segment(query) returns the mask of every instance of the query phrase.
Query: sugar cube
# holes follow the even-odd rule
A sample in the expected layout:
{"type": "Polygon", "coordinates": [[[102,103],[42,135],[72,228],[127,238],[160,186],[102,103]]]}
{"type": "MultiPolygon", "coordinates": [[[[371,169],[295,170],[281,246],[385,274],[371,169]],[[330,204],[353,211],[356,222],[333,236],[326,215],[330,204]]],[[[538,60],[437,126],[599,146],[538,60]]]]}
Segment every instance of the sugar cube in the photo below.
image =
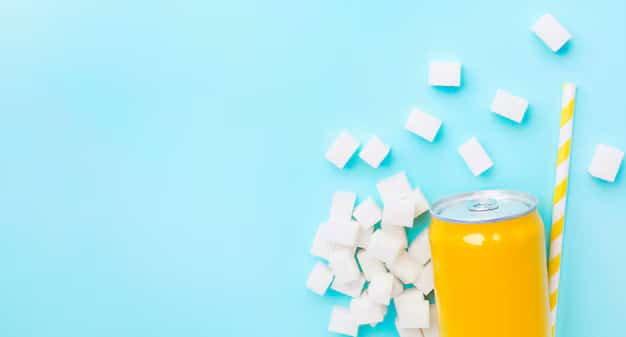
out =
{"type": "Polygon", "coordinates": [[[401,295],[404,291],[404,286],[402,282],[396,277],[394,275],[393,279],[392,290],[392,298],[395,298],[401,295]]]}
{"type": "Polygon", "coordinates": [[[545,14],[535,23],[531,29],[553,52],[556,52],[564,46],[571,38],[571,34],[559,23],[555,17],[550,14],[545,14]]]}
{"type": "Polygon", "coordinates": [[[342,307],[335,306],[332,310],[331,317],[328,329],[329,332],[355,337],[357,336],[359,326],[356,319],[349,309],[342,307]]]}
{"type": "Polygon", "coordinates": [[[396,319],[396,328],[400,337],[424,337],[421,329],[418,328],[414,329],[410,329],[402,328],[398,326],[398,319],[396,319]]]}
{"type": "Polygon", "coordinates": [[[385,227],[381,227],[382,232],[383,231],[388,235],[392,237],[401,242],[401,245],[402,249],[406,249],[408,246],[408,240],[407,233],[405,229],[405,227],[393,226],[389,226],[385,227]]]}
{"type": "Polygon", "coordinates": [[[457,62],[442,62],[436,61],[430,63],[429,68],[429,85],[434,86],[460,87],[461,83],[461,64],[457,62]]]}
{"type": "Polygon", "coordinates": [[[357,259],[366,280],[371,281],[377,274],[386,273],[387,271],[382,262],[372,256],[367,249],[361,250],[357,253],[357,259]]]}
{"type": "Polygon", "coordinates": [[[383,230],[377,230],[372,236],[368,248],[369,253],[375,258],[379,260],[388,264],[393,263],[403,248],[403,242],[395,236],[389,234],[383,230]]]}
{"type": "Polygon", "coordinates": [[[425,300],[422,294],[419,290],[412,288],[414,289],[408,289],[401,295],[394,299],[395,308],[396,308],[398,319],[397,326],[405,329],[429,328],[430,324],[430,309],[429,302],[425,300]]]}
{"type": "Polygon", "coordinates": [[[331,289],[348,296],[353,297],[357,297],[361,296],[361,294],[365,285],[365,279],[362,275],[356,280],[345,282],[339,279],[334,281],[332,284],[331,289]]]}
{"type": "Polygon", "coordinates": [[[614,147],[602,144],[597,144],[594,155],[588,170],[592,176],[609,182],[614,182],[619,170],[624,157],[624,152],[614,147]]]}
{"type": "Polygon", "coordinates": [[[310,254],[314,256],[322,258],[328,260],[333,251],[335,245],[324,238],[324,232],[323,234],[325,224],[322,224],[317,231],[313,242],[310,250],[310,254]]]}
{"type": "Polygon", "coordinates": [[[307,282],[307,288],[319,295],[323,296],[326,292],[332,281],[334,276],[330,268],[324,264],[320,262],[318,262],[310,273],[307,282]]]}
{"type": "Polygon", "coordinates": [[[411,284],[416,283],[420,274],[422,267],[413,257],[403,250],[391,265],[387,265],[390,272],[403,282],[405,284],[411,284]]]}
{"type": "Polygon", "coordinates": [[[416,218],[430,209],[430,206],[428,201],[423,194],[421,190],[417,187],[413,190],[412,197],[414,201],[414,217],[416,218]]]}
{"type": "Polygon", "coordinates": [[[386,310],[384,306],[378,304],[372,301],[367,293],[363,293],[360,297],[352,299],[350,306],[350,310],[353,315],[356,319],[358,324],[376,324],[383,321],[386,314],[386,310]]]}
{"type": "Polygon", "coordinates": [[[431,251],[429,237],[429,229],[424,229],[412,242],[408,250],[408,252],[420,265],[424,265],[431,260],[431,251]]]}
{"type": "Polygon", "coordinates": [[[434,283],[433,268],[432,263],[428,263],[422,270],[420,274],[416,283],[416,287],[426,296],[434,290],[434,283]]]}
{"type": "Polygon", "coordinates": [[[408,196],[412,191],[412,189],[407,176],[405,172],[400,172],[377,183],[377,189],[381,198],[384,204],[386,200],[393,199],[400,197],[408,196]]]}
{"type": "Polygon", "coordinates": [[[389,305],[393,289],[393,275],[386,273],[381,273],[383,274],[378,274],[373,278],[368,287],[368,294],[370,299],[375,303],[386,306],[389,305]]]}
{"type": "Polygon", "coordinates": [[[382,211],[375,201],[370,197],[364,201],[359,204],[354,211],[353,214],[354,217],[363,228],[370,228],[380,221],[382,216],[382,211]]]}
{"type": "Polygon", "coordinates": [[[389,226],[412,227],[415,213],[415,202],[413,198],[409,196],[392,198],[386,200],[383,209],[381,225],[385,227],[389,226]]]}
{"type": "Polygon", "coordinates": [[[478,176],[494,165],[492,161],[482,146],[474,136],[465,143],[460,146],[458,150],[459,153],[465,161],[469,169],[470,169],[474,176],[478,176]]]}
{"type": "Polygon", "coordinates": [[[371,240],[371,236],[373,235],[374,229],[373,227],[367,228],[360,227],[356,242],[356,246],[364,249],[368,247],[371,240]]]}
{"type": "Polygon", "coordinates": [[[428,328],[423,328],[422,331],[424,335],[424,337],[439,337],[439,326],[438,315],[436,305],[432,304],[430,306],[430,327],[428,328]]]}
{"type": "Polygon", "coordinates": [[[321,225],[322,238],[328,242],[343,246],[351,247],[355,246],[358,237],[360,226],[356,221],[350,220],[351,221],[333,222],[332,221],[321,225]]]}
{"type": "Polygon", "coordinates": [[[356,194],[352,192],[335,192],[333,196],[330,213],[330,221],[344,222],[352,220],[352,215],[356,199],[356,194]]]}
{"type": "Polygon", "coordinates": [[[359,147],[359,141],[346,131],[342,131],[336,139],[334,143],[330,146],[325,155],[325,158],[336,166],[340,169],[343,169],[344,167],[359,147]]]}
{"type": "Polygon", "coordinates": [[[358,280],[361,276],[359,269],[354,256],[354,250],[350,248],[335,248],[329,259],[329,264],[332,271],[335,276],[336,280],[340,282],[345,283],[358,280]]]}
{"type": "Polygon", "coordinates": [[[521,97],[515,96],[504,90],[498,89],[494,98],[491,105],[491,111],[495,113],[518,123],[520,123],[523,119],[526,111],[528,107],[528,101],[521,97]]]}
{"type": "Polygon", "coordinates": [[[377,136],[373,136],[364,146],[360,152],[359,157],[369,165],[374,168],[378,168],[385,158],[386,158],[390,151],[390,146],[382,142],[377,136]]]}
{"type": "Polygon", "coordinates": [[[441,120],[433,116],[418,109],[414,109],[411,113],[404,127],[409,131],[421,137],[430,142],[433,142],[442,124],[441,120]]]}

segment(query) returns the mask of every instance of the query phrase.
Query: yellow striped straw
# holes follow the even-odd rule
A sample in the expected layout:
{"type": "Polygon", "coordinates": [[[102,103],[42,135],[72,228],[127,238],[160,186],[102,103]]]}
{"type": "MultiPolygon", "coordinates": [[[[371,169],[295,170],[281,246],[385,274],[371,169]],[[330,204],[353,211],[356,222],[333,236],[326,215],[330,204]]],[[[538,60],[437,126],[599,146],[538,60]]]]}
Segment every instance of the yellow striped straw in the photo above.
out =
{"type": "Polygon", "coordinates": [[[563,86],[562,107],[560,123],[560,132],[556,174],[556,179],[553,203],[552,223],[550,241],[550,252],[548,269],[549,279],[551,320],[552,336],[555,337],[556,320],[561,259],[563,240],[563,235],[566,205],[571,146],[571,141],[573,126],[573,116],[576,91],[576,84],[566,83],[563,86]]]}

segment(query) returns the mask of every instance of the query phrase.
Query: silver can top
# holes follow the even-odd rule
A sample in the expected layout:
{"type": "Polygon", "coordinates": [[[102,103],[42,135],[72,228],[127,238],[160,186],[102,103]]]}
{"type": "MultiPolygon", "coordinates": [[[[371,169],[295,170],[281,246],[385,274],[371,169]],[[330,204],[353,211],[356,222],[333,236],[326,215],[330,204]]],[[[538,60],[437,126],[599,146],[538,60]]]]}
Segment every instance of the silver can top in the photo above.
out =
{"type": "Polygon", "coordinates": [[[528,214],[536,210],[537,206],[537,200],[531,195],[526,193],[520,192],[500,190],[486,190],[481,191],[456,195],[445,198],[438,201],[431,207],[431,213],[434,218],[449,222],[468,224],[491,223],[520,217],[528,214]]]}

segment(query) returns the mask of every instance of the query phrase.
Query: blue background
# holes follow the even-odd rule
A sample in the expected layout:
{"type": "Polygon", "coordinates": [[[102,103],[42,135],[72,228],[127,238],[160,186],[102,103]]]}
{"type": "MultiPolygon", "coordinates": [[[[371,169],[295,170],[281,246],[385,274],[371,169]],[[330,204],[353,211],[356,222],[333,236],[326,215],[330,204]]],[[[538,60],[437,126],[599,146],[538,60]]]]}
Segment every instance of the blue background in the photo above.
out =
{"type": "MultiPolygon", "coordinates": [[[[558,331],[560,337],[615,336],[626,314],[625,223],[626,189],[623,173],[613,185],[592,179],[586,171],[596,143],[605,143],[626,149],[624,83],[626,72],[626,3],[608,0],[586,1],[387,1],[326,0],[316,1],[159,1],[13,0],[0,3],[0,158],[0,335],[10,337],[39,336],[231,336],[324,337],[332,304],[347,304],[349,299],[335,294],[322,298],[305,290],[305,279],[316,260],[307,254],[317,225],[326,218],[333,190],[356,190],[361,198],[375,194],[375,181],[404,170],[432,201],[449,194],[484,188],[521,189],[539,196],[543,218],[549,220],[556,155],[561,84],[566,80],[578,83],[571,178],[558,331]],[[364,141],[374,133],[392,146],[392,156],[375,171],[357,159],[341,172],[322,159],[326,149],[341,129],[347,129],[364,141]],[[562,53],[552,54],[528,29],[545,12],[552,12],[575,36],[562,53]],[[520,126],[489,113],[489,104],[498,87],[530,100],[530,110],[520,126]],[[427,63],[432,60],[457,60],[463,63],[463,87],[456,91],[427,87],[427,63]],[[495,167],[482,177],[473,177],[456,152],[457,145],[476,135],[495,161],[495,167]],[[402,129],[412,105],[443,118],[444,126],[432,145],[402,129]]],[[[395,336],[392,313],[379,329],[361,328],[362,336],[395,336]]]]}

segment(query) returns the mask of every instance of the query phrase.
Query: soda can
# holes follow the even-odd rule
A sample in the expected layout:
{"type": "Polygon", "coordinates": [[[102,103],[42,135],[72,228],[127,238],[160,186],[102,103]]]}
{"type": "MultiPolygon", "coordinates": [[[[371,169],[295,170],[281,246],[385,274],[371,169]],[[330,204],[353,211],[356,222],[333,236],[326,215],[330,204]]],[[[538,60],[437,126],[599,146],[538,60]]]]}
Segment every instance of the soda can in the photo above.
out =
{"type": "Polygon", "coordinates": [[[440,337],[550,337],[548,283],[544,226],[537,210],[537,200],[529,194],[511,191],[489,190],[452,196],[436,202],[431,208],[432,219],[430,234],[436,298],[439,317],[440,337]]]}

